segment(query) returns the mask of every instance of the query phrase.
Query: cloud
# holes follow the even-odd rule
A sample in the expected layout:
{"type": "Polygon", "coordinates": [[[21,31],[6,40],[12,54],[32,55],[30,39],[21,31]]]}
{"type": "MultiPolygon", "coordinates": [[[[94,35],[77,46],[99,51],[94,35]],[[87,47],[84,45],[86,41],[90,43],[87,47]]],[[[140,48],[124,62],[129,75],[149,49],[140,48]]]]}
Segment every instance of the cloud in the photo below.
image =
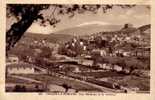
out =
{"type": "Polygon", "coordinates": [[[100,25],[109,25],[111,23],[99,21],[92,21],[90,22],[85,22],[81,24],[77,25],[78,26],[82,26],[95,24],[100,25]]]}
{"type": "Polygon", "coordinates": [[[135,12],[132,8],[132,11],[131,9],[127,11],[126,14],[127,15],[129,16],[135,14],[135,12]]]}
{"type": "Polygon", "coordinates": [[[33,23],[29,29],[26,31],[29,32],[43,34],[49,34],[53,31],[52,30],[50,26],[43,27],[45,26],[41,26],[37,23],[33,23]]]}
{"type": "Polygon", "coordinates": [[[150,16],[148,15],[134,15],[135,18],[140,19],[144,19],[149,18],[150,20],[150,16]]]}

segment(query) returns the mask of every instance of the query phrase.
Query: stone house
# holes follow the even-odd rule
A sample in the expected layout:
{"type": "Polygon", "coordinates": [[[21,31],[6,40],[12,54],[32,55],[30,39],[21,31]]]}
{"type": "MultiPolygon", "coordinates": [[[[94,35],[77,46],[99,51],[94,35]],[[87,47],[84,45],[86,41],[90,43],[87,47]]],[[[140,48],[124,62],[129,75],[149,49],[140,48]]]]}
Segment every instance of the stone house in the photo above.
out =
{"type": "Polygon", "coordinates": [[[15,64],[11,64],[6,66],[7,68],[7,73],[10,74],[44,74],[48,73],[47,69],[46,69],[39,67],[36,66],[28,63],[20,62],[22,63],[15,64]]]}
{"type": "Polygon", "coordinates": [[[94,62],[93,60],[89,59],[79,59],[78,62],[78,64],[89,66],[92,66],[94,62]]]}
{"type": "Polygon", "coordinates": [[[16,56],[12,55],[7,58],[6,59],[6,65],[11,64],[15,64],[19,63],[19,58],[16,56]]]}

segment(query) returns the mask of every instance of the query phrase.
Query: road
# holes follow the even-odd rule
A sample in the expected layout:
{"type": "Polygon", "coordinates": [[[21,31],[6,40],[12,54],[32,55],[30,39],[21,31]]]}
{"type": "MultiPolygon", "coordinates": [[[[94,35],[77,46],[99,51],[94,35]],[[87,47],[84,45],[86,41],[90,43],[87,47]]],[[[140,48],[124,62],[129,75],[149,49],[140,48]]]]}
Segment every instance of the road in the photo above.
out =
{"type": "MultiPolygon", "coordinates": [[[[58,77],[68,80],[71,80],[82,83],[82,84],[86,84],[93,87],[98,89],[105,93],[119,93],[123,91],[108,88],[98,85],[88,82],[87,82],[83,80],[76,79],[68,76],[64,76],[64,75],[58,73],[54,73],[55,76],[58,77]]],[[[29,82],[43,83],[42,81],[38,81],[34,79],[21,76],[17,75],[11,75],[11,77],[12,77],[24,80],[31,81],[29,82]]]]}
{"type": "Polygon", "coordinates": [[[28,81],[38,83],[43,83],[40,81],[34,80],[34,79],[21,76],[17,75],[9,75],[9,77],[13,77],[19,79],[28,81]]]}
{"type": "Polygon", "coordinates": [[[70,80],[72,80],[83,83],[84,84],[86,84],[99,89],[103,92],[108,93],[116,93],[123,92],[121,90],[117,90],[108,88],[98,85],[88,82],[81,80],[70,77],[62,75],[58,73],[56,73],[56,77],[57,75],[58,77],[70,80]]]}

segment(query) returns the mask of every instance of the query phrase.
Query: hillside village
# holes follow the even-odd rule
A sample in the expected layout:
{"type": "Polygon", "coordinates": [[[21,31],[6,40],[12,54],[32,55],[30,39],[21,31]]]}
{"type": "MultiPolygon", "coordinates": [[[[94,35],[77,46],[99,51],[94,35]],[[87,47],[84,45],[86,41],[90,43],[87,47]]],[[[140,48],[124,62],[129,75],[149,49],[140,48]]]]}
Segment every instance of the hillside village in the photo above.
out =
{"type": "Polygon", "coordinates": [[[36,92],[34,91],[43,92],[49,91],[56,92],[74,92],[74,93],[90,91],[105,92],[141,92],[149,92],[150,88],[150,52],[150,36],[151,34],[150,29],[151,25],[144,25],[140,27],[136,28],[131,24],[125,24],[120,30],[116,31],[105,31],[83,36],[64,36],[64,38],[58,36],[53,36],[55,41],[53,42],[49,36],[44,36],[36,37],[33,35],[25,35],[8,54],[6,60],[6,91],[27,92],[36,92]],[[61,41],[57,41],[56,37],[60,40],[61,41]]]}

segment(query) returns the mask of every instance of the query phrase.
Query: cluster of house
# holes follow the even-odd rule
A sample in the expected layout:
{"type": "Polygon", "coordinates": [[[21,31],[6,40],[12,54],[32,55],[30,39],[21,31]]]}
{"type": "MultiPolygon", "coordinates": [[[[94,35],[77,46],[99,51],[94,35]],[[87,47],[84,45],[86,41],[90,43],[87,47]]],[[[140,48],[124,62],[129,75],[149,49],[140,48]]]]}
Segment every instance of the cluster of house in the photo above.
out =
{"type": "Polygon", "coordinates": [[[35,65],[20,61],[18,57],[13,55],[11,56],[9,56],[6,60],[6,73],[9,74],[47,74],[48,72],[48,70],[47,69],[36,66],[35,65]]]}
{"type": "Polygon", "coordinates": [[[27,41],[32,41],[28,43],[30,44],[27,45],[38,46],[44,46],[53,47],[55,44],[49,42],[48,43],[46,39],[42,39],[38,40],[34,39],[30,38],[32,39],[27,38],[29,39],[26,39],[20,42],[22,44],[27,44],[27,41]]]}
{"type": "MultiPolygon", "coordinates": [[[[109,71],[113,71],[120,72],[129,73],[130,71],[130,69],[128,68],[123,68],[122,66],[110,64],[109,63],[97,61],[97,62],[90,58],[77,58],[73,61],[69,61],[65,62],[66,61],[57,64],[59,65],[56,67],[55,68],[59,69],[59,72],[65,72],[65,71],[73,73],[88,72],[98,72],[109,71]]],[[[53,68],[54,70],[54,67],[53,68]]]]}
{"type": "Polygon", "coordinates": [[[55,43],[48,42],[48,41],[44,39],[39,41],[38,40],[34,40],[32,44],[32,45],[36,46],[34,45],[39,46],[43,46],[51,48],[58,48],[59,45],[55,43]]]}
{"type": "MultiPolygon", "coordinates": [[[[77,49],[77,47],[80,49],[85,51],[86,49],[87,51],[87,47],[86,44],[87,46],[86,41],[83,40],[76,37],[74,38],[70,41],[66,43],[65,44],[65,48],[75,50],[73,49],[77,49]]],[[[79,52],[80,52],[80,51],[79,50],[79,52]]]]}
{"type": "Polygon", "coordinates": [[[72,41],[65,43],[65,48],[69,51],[79,52],[77,53],[81,55],[86,54],[90,54],[98,52],[97,54],[100,54],[102,56],[107,56],[105,55],[114,56],[127,56],[143,55],[145,51],[146,52],[148,51],[144,50],[143,52],[139,50],[133,52],[130,50],[125,49],[121,48],[118,47],[127,43],[130,44],[144,45],[148,45],[144,41],[144,40],[141,34],[141,31],[137,29],[133,29],[132,34],[126,34],[122,31],[121,33],[121,31],[117,33],[117,32],[108,33],[106,32],[104,33],[102,32],[98,34],[88,36],[87,38],[82,39],[78,37],[73,38],[72,41]],[[99,48],[95,45],[101,45],[101,48],[99,48]],[[110,49],[110,48],[113,48],[112,53],[110,49]],[[109,43],[106,45],[104,44],[109,43]],[[137,52],[138,54],[138,55],[136,54],[137,52]],[[113,44],[115,45],[112,45],[113,44]],[[117,45],[119,46],[116,46],[117,45]],[[109,47],[110,46],[112,47],[109,47]]]}
{"type": "Polygon", "coordinates": [[[23,75],[29,75],[34,74],[32,75],[48,74],[48,70],[44,68],[39,67],[32,64],[21,61],[20,61],[18,57],[14,55],[9,55],[6,59],[6,73],[5,71],[6,75],[6,83],[5,87],[7,92],[22,92],[39,91],[37,92],[45,91],[45,87],[43,83],[42,82],[29,78],[21,76],[23,75]]]}

